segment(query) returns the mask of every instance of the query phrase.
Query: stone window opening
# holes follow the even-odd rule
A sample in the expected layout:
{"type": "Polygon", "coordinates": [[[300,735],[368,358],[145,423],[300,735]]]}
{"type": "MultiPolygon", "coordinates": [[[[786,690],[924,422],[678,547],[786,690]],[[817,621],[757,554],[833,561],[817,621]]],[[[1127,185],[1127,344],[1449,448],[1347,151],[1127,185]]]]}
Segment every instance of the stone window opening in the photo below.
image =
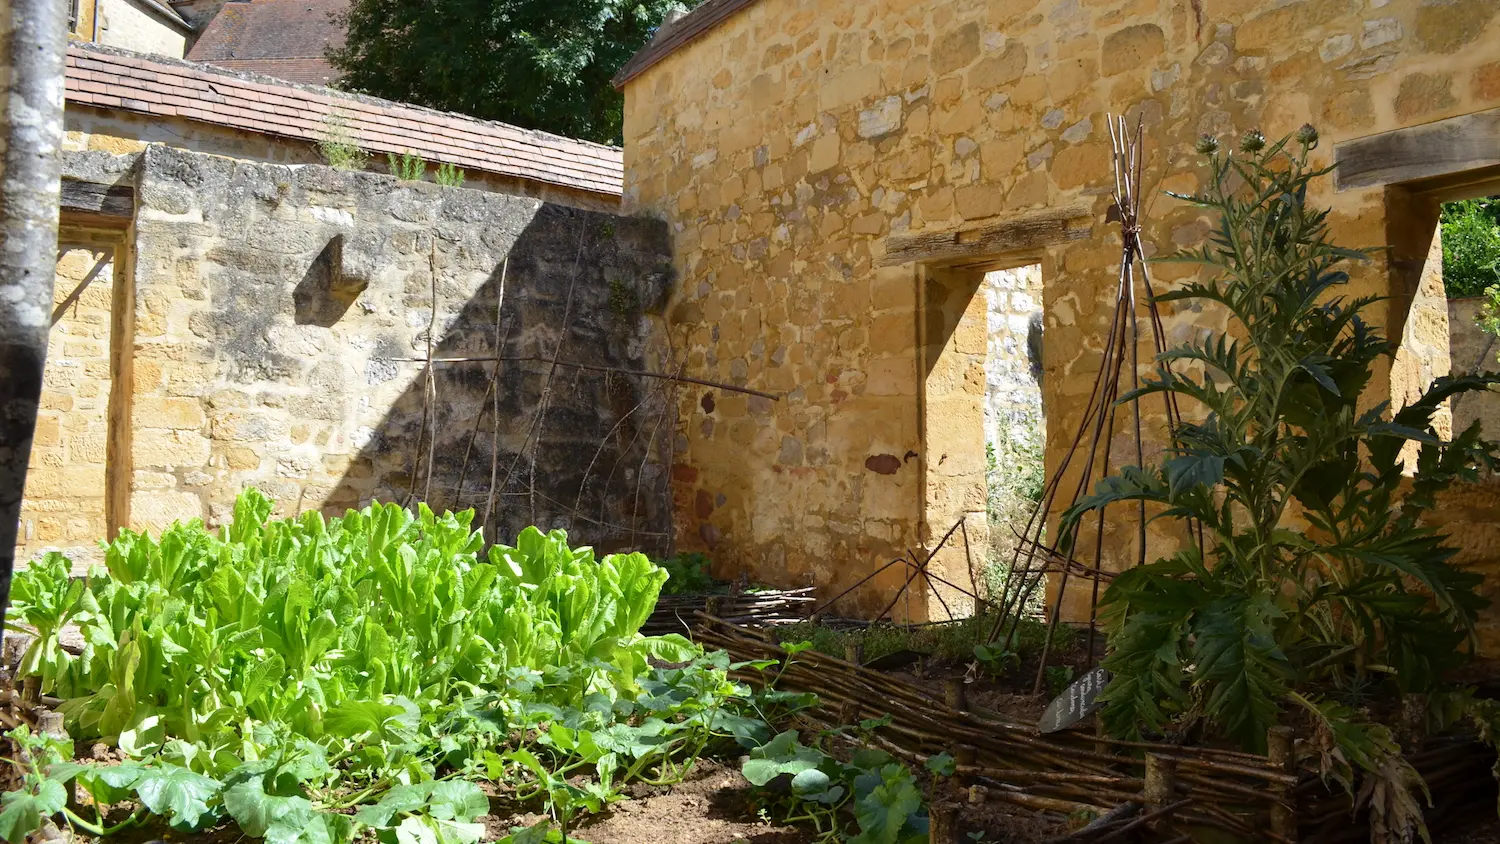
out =
{"type": "Polygon", "coordinates": [[[928,567],[939,578],[926,593],[925,618],[935,621],[974,613],[973,602],[960,590],[943,584],[942,580],[982,596],[999,591],[1016,531],[1021,531],[1044,476],[1042,461],[1045,421],[1041,390],[1042,276],[1040,264],[1024,259],[982,261],[955,267],[923,267],[919,329],[923,495],[921,537],[929,553],[961,518],[964,528],[939,550],[928,567]]]}

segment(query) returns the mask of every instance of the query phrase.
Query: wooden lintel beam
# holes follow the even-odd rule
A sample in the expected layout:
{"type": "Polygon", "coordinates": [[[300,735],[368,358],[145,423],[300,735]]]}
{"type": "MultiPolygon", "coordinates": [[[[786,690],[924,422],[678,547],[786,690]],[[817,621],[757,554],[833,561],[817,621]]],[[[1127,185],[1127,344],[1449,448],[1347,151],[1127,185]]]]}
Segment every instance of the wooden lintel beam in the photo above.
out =
{"type": "Polygon", "coordinates": [[[1092,229],[1093,213],[1088,207],[1080,205],[1051,210],[971,229],[889,236],[885,241],[886,249],[881,265],[894,266],[916,262],[936,265],[953,264],[1012,254],[1027,254],[1048,246],[1087,238],[1092,229]]]}
{"type": "Polygon", "coordinates": [[[1337,144],[1334,149],[1336,189],[1341,190],[1398,184],[1455,175],[1467,171],[1500,166],[1500,107],[1374,135],[1337,144]]]}
{"type": "Polygon", "coordinates": [[[128,226],[134,215],[135,201],[133,188],[128,185],[105,184],[64,178],[61,183],[61,211],[67,224],[121,228],[128,226]]]}

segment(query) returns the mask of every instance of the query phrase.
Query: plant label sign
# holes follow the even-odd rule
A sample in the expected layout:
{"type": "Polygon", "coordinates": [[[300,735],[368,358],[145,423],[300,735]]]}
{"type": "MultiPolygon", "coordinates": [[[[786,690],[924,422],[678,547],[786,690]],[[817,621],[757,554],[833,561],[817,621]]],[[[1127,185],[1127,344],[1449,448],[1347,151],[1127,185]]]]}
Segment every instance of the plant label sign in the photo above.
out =
{"type": "Polygon", "coordinates": [[[1056,732],[1072,726],[1095,712],[1102,705],[1096,700],[1109,681],[1109,674],[1102,667],[1096,667],[1083,675],[1069,686],[1064,692],[1050,703],[1039,720],[1039,730],[1044,734],[1056,732]]]}

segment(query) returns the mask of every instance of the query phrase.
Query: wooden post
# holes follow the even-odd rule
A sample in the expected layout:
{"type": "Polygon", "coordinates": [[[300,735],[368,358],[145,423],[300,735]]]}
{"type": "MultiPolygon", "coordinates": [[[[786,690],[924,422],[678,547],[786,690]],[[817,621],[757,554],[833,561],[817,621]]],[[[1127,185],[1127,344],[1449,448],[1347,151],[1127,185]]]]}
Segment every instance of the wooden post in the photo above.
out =
{"type": "MultiPolygon", "coordinates": [[[[953,754],[955,765],[960,768],[977,766],[977,749],[974,745],[960,744],[954,749],[953,754]]],[[[972,775],[966,775],[961,770],[955,773],[955,778],[960,787],[972,785],[973,780],[972,775]]]]}
{"type": "Polygon", "coordinates": [[[930,844],[959,844],[960,840],[958,825],[958,805],[950,803],[939,803],[932,806],[930,832],[930,844]]]}
{"type": "Polygon", "coordinates": [[[862,643],[853,639],[845,641],[845,660],[848,662],[857,666],[861,666],[864,664],[862,643]]]}
{"type": "Polygon", "coordinates": [[[1159,810],[1174,802],[1175,790],[1175,759],[1148,752],[1145,757],[1144,799],[1150,811],[1159,810]]]}
{"type": "MultiPolygon", "coordinates": [[[[1298,840],[1298,819],[1294,791],[1288,786],[1273,787],[1270,820],[1272,833],[1291,840],[1298,840]]],[[[1296,770],[1295,733],[1291,727],[1277,726],[1268,730],[1268,757],[1272,766],[1285,773],[1294,774],[1296,770]]]]}
{"type": "Polygon", "coordinates": [[[846,700],[840,703],[837,712],[837,718],[840,725],[853,725],[857,722],[860,709],[859,703],[854,700],[846,700]]]}
{"type": "Polygon", "coordinates": [[[948,678],[944,684],[944,696],[946,704],[954,710],[967,711],[966,688],[964,678],[948,678]]]}
{"type": "Polygon", "coordinates": [[[64,725],[63,714],[54,711],[47,710],[38,712],[37,731],[56,739],[67,740],[68,734],[64,725]]]}
{"type": "Polygon", "coordinates": [[[705,613],[716,618],[722,618],[722,614],[724,605],[724,600],[722,596],[711,596],[706,599],[705,613]]]}
{"type": "MultiPolygon", "coordinates": [[[[1095,735],[1102,738],[1108,735],[1103,718],[1102,711],[1096,711],[1094,715],[1094,721],[1095,735]]],[[[1102,755],[1111,755],[1114,749],[1108,744],[1101,742],[1094,743],[1094,753],[1102,755]]]]}

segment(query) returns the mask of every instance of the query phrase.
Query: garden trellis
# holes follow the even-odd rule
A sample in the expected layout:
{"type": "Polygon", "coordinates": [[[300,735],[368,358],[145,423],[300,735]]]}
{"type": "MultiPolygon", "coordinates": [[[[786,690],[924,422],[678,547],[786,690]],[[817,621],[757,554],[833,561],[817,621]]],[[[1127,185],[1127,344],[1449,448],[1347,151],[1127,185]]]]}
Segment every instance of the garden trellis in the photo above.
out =
{"type": "MultiPolygon", "coordinates": [[[[1140,242],[1145,149],[1143,123],[1138,119],[1132,129],[1123,117],[1109,116],[1108,123],[1113,151],[1113,205],[1110,213],[1121,225],[1122,251],[1116,294],[1102,360],[1071,445],[1045,483],[1043,494],[1017,538],[1006,588],[999,600],[999,614],[988,639],[1012,646],[1025,608],[1050,574],[1057,576],[1057,586],[1048,611],[1052,628],[1059,623],[1068,590],[1082,580],[1089,590],[1088,657],[1090,668],[1097,656],[1097,612],[1102,585],[1112,577],[1104,563],[1105,507],[1098,512],[1091,541],[1081,555],[1077,546],[1065,546],[1060,535],[1048,536],[1048,519],[1073,507],[1093,486],[1123,464],[1143,466],[1146,445],[1141,403],[1130,401],[1128,418],[1120,418],[1118,401],[1126,382],[1130,391],[1141,387],[1139,351],[1144,321],[1157,355],[1167,350],[1166,335],[1140,242]],[[1118,455],[1113,448],[1118,425],[1126,424],[1133,443],[1132,454],[1118,455]]],[[[1146,561],[1146,507],[1142,501],[1135,512],[1136,564],[1146,561]]],[[[1166,392],[1164,412],[1168,425],[1174,429],[1182,418],[1174,396],[1166,392]]],[[[1042,689],[1049,655],[1044,649],[1034,685],[1036,692],[1042,689]]]]}

